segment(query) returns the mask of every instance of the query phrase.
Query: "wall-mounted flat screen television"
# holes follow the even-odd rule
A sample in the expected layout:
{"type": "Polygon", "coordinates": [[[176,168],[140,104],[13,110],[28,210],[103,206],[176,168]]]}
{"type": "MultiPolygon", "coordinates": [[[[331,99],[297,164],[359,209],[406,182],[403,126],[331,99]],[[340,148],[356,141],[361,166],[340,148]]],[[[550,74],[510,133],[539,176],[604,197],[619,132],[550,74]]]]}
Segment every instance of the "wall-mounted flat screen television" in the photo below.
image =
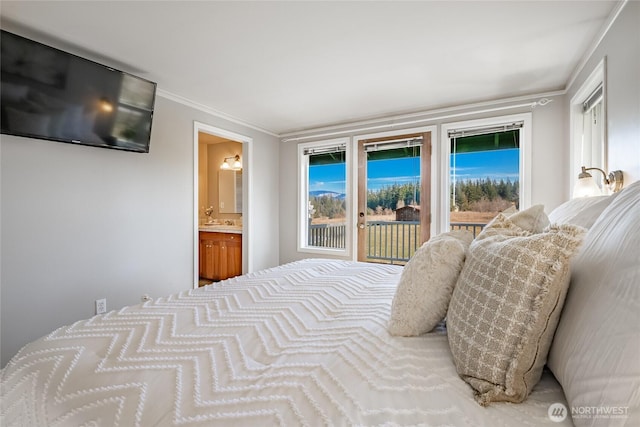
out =
{"type": "Polygon", "coordinates": [[[150,140],[156,89],[155,83],[2,30],[0,37],[1,50],[0,55],[0,114],[1,132],[5,134],[138,152],[148,152],[150,140]]]}

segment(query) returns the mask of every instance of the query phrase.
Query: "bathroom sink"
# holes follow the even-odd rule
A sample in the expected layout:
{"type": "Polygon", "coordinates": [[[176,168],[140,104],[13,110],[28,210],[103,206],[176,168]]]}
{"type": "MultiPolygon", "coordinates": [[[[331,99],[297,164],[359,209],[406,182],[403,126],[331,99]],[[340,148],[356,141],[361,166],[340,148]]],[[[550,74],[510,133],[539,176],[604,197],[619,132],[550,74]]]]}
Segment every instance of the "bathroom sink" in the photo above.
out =
{"type": "Polygon", "coordinates": [[[205,224],[200,226],[199,229],[203,231],[220,232],[229,232],[242,233],[242,226],[236,225],[214,224],[209,225],[205,224]]]}

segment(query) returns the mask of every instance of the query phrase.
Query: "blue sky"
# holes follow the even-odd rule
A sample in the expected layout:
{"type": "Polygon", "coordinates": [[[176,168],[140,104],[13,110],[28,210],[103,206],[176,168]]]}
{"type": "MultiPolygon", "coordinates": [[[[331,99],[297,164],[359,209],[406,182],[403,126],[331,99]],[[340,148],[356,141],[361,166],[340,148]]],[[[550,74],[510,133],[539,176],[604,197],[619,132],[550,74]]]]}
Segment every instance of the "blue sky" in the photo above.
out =
{"type": "Polygon", "coordinates": [[[509,149],[490,151],[467,153],[460,153],[450,157],[450,165],[453,177],[453,167],[455,159],[455,174],[457,180],[470,180],[483,179],[489,177],[493,179],[502,179],[514,181],[518,179],[519,175],[519,149],[509,149]]]}
{"type": "MultiPolygon", "coordinates": [[[[488,178],[517,180],[519,173],[519,149],[514,149],[455,154],[456,179],[471,180],[488,178]]],[[[368,162],[368,189],[375,190],[385,186],[417,182],[420,173],[419,158],[401,158],[403,159],[381,160],[368,162]]],[[[332,191],[345,194],[346,173],[344,164],[312,166],[309,169],[309,191],[332,191]]],[[[452,155],[450,165],[453,169],[454,158],[452,155]]]]}
{"type": "Polygon", "coordinates": [[[346,193],[345,189],[346,185],[346,172],[345,163],[340,164],[336,164],[312,166],[309,167],[309,191],[331,191],[339,193],[346,193]]]}

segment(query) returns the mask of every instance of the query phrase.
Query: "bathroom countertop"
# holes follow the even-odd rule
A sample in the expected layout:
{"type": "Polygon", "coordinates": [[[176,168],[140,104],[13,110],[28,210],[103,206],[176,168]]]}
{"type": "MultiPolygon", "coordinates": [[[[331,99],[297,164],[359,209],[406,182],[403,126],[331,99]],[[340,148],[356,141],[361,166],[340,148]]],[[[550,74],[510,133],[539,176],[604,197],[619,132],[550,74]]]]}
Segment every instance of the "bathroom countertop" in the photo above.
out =
{"type": "Polygon", "coordinates": [[[214,232],[225,233],[238,234],[242,234],[242,226],[229,225],[219,224],[212,225],[199,225],[199,231],[206,232],[214,232]]]}

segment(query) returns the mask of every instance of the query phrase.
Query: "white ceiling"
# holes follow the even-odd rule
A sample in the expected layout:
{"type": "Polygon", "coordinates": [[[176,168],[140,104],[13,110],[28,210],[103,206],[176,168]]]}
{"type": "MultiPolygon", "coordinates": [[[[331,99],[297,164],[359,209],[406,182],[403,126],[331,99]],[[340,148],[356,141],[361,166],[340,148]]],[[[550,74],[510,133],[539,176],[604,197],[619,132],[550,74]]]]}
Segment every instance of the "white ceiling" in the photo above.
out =
{"type": "Polygon", "coordinates": [[[315,2],[111,1],[54,1],[2,1],[2,23],[34,30],[59,44],[65,43],[126,65],[121,68],[157,82],[159,88],[276,134],[363,119],[564,89],[571,75],[617,3],[613,1],[513,1],[315,2]]]}

